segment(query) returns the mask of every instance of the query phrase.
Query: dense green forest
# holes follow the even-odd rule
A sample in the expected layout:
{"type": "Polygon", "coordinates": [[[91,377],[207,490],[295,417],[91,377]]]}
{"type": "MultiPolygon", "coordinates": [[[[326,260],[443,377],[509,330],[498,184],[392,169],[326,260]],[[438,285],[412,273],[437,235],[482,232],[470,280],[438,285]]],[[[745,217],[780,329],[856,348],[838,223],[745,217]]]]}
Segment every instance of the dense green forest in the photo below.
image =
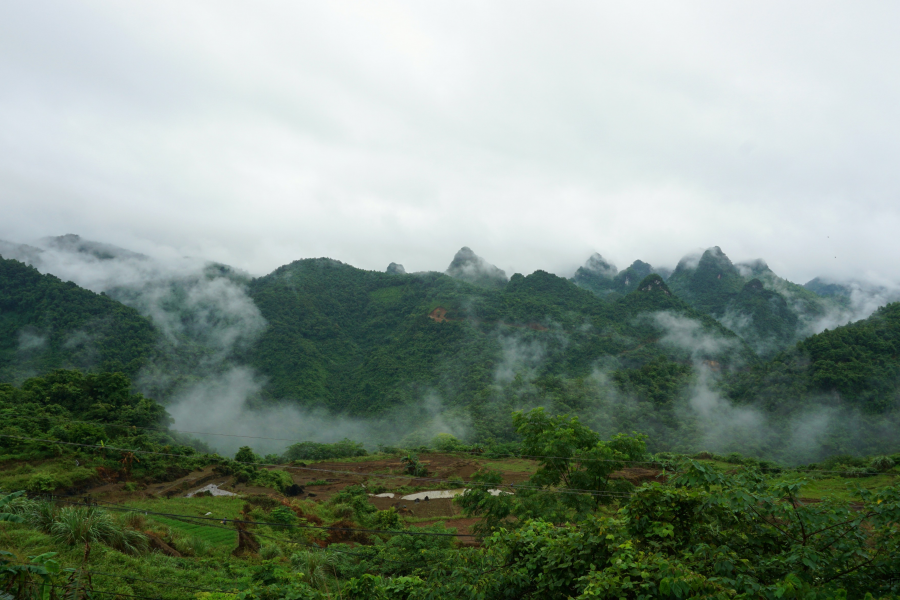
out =
{"type": "Polygon", "coordinates": [[[788,351],[781,353],[771,361],[759,363],[748,371],[736,374],[731,380],[733,398],[744,400],[762,398],[770,409],[777,410],[786,397],[799,403],[813,399],[824,401],[841,399],[870,413],[880,414],[897,407],[900,394],[900,303],[893,303],[879,309],[866,319],[808,337],[788,351]]]}
{"type": "MultiPolygon", "coordinates": [[[[897,408],[898,385],[893,304],[862,321],[790,343],[810,322],[838,304],[778,277],[761,261],[736,266],[716,247],[695,258],[683,260],[671,275],[638,261],[620,273],[597,254],[570,280],[540,271],[499,284],[498,271],[473,253],[460,251],[452,264],[460,273],[369,272],[327,258],[299,260],[255,280],[222,265],[209,264],[196,274],[111,288],[108,296],[95,294],[12,260],[3,261],[0,374],[10,383],[63,366],[90,371],[119,371],[134,376],[144,394],[166,403],[187,387],[208,383],[236,365],[250,365],[263,387],[245,402],[259,409],[279,402],[351,417],[389,417],[408,434],[436,415],[459,422],[468,439],[514,441],[517,436],[507,417],[512,410],[542,406],[579,415],[604,435],[633,430],[649,433],[653,450],[699,451],[705,447],[743,451],[790,462],[817,458],[808,447],[818,446],[826,453],[870,453],[890,448],[889,425],[897,408]],[[798,421],[826,420],[803,451],[797,449],[798,421]],[[473,265],[491,281],[469,277],[473,265]],[[109,296],[146,313],[144,317],[109,296]]],[[[91,251],[92,260],[112,261],[125,251],[105,248],[101,255],[91,251]]],[[[128,260],[148,260],[128,252],[128,260]]]]}
{"type": "Polygon", "coordinates": [[[54,276],[41,274],[34,268],[17,261],[0,258],[0,381],[16,381],[28,376],[66,367],[120,371],[134,375],[149,362],[157,347],[158,333],[151,322],[136,311],[110,298],[81,288],[70,282],[64,282],[54,276]]]}
{"type": "Polygon", "coordinates": [[[608,303],[564,279],[540,270],[526,277],[516,273],[500,291],[474,286],[438,273],[399,275],[365,271],[329,259],[311,259],[294,262],[252,282],[249,292],[269,325],[249,356],[254,366],[269,378],[268,394],[359,414],[371,413],[417,400],[428,389],[435,390],[451,404],[468,404],[521,375],[535,380],[584,379],[592,374],[599,360],[604,360],[626,379],[629,372],[659,360],[689,364],[694,360],[715,360],[725,365],[755,361],[752,351],[715,320],[692,309],[670,293],[658,275],[648,277],[634,292],[608,303]],[[729,341],[724,349],[694,351],[687,347],[659,342],[666,336],[665,326],[650,316],[660,312],[699,323],[699,332],[729,341]]]}

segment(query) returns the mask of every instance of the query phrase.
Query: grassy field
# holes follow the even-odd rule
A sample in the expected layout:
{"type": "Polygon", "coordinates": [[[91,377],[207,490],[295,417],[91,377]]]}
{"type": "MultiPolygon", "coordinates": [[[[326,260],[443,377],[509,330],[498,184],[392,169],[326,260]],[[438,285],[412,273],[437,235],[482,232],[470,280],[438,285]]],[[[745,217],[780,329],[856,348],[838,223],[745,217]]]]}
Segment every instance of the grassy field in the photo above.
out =
{"type": "Polygon", "coordinates": [[[233,519],[240,518],[240,514],[245,502],[237,497],[213,497],[180,498],[130,501],[124,505],[131,508],[152,512],[195,516],[214,517],[215,521],[198,520],[197,522],[187,522],[182,519],[150,514],[144,515],[149,525],[157,524],[168,528],[187,538],[196,538],[213,546],[215,550],[233,549],[236,543],[236,534],[233,525],[223,525],[218,519],[233,519]]]}
{"type": "Polygon", "coordinates": [[[498,459],[490,461],[477,461],[483,466],[490,469],[513,472],[532,473],[538,470],[538,465],[534,461],[522,459],[513,458],[509,459],[498,459]]]}
{"type": "Polygon", "coordinates": [[[852,500],[856,498],[855,489],[860,488],[871,490],[897,485],[900,477],[895,471],[870,477],[854,478],[833,477],[811,478],[798,474],[792,479],[805,479],[809,482],[802,488],[801,497],[817,499],[832,498],[840,500],[852,500]]]}

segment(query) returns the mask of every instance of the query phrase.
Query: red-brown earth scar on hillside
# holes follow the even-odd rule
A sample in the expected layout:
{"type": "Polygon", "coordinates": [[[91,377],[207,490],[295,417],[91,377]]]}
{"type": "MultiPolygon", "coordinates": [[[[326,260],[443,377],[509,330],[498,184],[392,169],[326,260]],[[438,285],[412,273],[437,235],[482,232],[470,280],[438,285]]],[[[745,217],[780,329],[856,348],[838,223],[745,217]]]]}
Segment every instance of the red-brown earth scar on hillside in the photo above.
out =
{"type": "Polygon", "coordinates": [[[450,320],[446,318],[447,310],[442,307],[437,307],[428,314],[429,318],[439,323],[444,322],[450,320]]]}

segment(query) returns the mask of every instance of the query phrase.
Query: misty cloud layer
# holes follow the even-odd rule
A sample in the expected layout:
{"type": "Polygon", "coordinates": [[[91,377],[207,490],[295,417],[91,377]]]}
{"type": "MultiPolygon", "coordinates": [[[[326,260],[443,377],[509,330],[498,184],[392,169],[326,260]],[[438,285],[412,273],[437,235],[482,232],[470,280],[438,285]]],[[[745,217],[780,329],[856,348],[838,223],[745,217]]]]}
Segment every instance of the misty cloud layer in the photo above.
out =
{"type": "Polygon", "coordinates": [[[898,250],[892,242],[900,222],[895,164],[900,145],[896,74],[900,68],[900,40],[894,30],[900,8],[893,5],[746,3],[448,3],[242,3],[188,4],[163,0],[147,5],[101,1],[89,4],[36,0],[0,7],[0,128],[0,195],[5,203],[0,238],[21,242],[71,231],[146,253],[159,246],[176,256],[202,256],[261,274],[299,257],[327,256],[373,270],[396,261],[412,272],[439,269],[462,243],[470,244],[509,274],[540,269],[569,276],[594,250],[620,265],[637,259],[670,267],[689,249],[723,243],[737,260],[767,256],[776,272],[801,283],[816,276],[896,278],[898,250]]]}
{"type": "Polygon", "coordinates": [[[414,406],[403,407],[376,418],[357,418],[332,414],[322,409],[305,409],[286,403],[275,405],[261,405],[257,403],[264,381],[249,367],[233,367],[219,377],[203,381],[180,390],[173,399],[169,411],[175,420],[177,429],[190,432],[210,432],[215,435],[194,435],[222,453],[231,455],[241,446],[250,446],[260,453],[281,453],[292,443],[303,441],[331,443],[347,438],[364,443],[372,449],[378,444],[391,445],[404,444],[413,446],[427,444],[439,433],[448,433],[463,440],[469,436],[471,423],[468,413],[446,409],[437,393],[428,393],[414,406]]]}

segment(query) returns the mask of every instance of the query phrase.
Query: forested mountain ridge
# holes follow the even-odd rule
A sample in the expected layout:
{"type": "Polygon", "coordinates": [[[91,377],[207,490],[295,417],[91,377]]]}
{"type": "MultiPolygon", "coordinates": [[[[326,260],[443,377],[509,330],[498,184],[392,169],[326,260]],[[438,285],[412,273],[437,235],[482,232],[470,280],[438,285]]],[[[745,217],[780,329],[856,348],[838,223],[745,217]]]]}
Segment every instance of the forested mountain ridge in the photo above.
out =
{"type": "Polygon", "coordinates": [[[686,349],[660,343],[666,328],[650,316],[662,312],[696,322],[700,329],[735,342],[726,349],[706,358],[726,363],[753,360],[752,352],[716,321],[691,309],[669,292],[658,276],[649,278],[646,287],[610,304],[562,278],[539,270],[527,277],[516,273],[503,289],[493,290],[469,284],[437,273],[391,274],[361,270],[330,259],[306,259],[289,264],[251,282],[250,293],[269,325],[249,355],[252,365],[269,379],[267,393],[337,410],[369,412],[412,401],[429,388],[454,402],[468,403],[507,375],[522,372],[533,378],[548,376],[575,378],[588,376],[601,358],[612,359],[618,368],[638,368],[658,358],[690,362],[692,354],[686,349]]]}
{"type": "Polygon", "coordinates": [[[761,260],[735,264],[716,246],[696,255],[689,255],[681,259],[673,272],[669,273],[638,260],[621,273],[598,254],[593,255],[572,279],[574,283],[603,297],[615,298],[635,287],[637,273],[642,277],[651,272],[659,272],[674,293],[697,311],[711,316],[739,335],[763,358],[769,358],[820,329],[819,323],[828,319],[838,322],[850,321],[845,295],[819,295],[813,289],[826,289],[821,286],[804,287],[779,277],[761,260]]]}
{"type": "Polygon", "coordinates": [[[786,398],[795,403],[818,401],[828,403],[843,401],[873,413],[879,413],[900,407],[900,303],[892,303],[881,308],[866,319],[810,336],[770,361],[756,364],[752,369],[736,375],[732,378],[730,396],[741,401],[761,400],[771,409],[780,409],[786,398]]]}
{"type": "Polygon", "coordinates": [[[634,290],[645,277],[655,272],[651,265],[640,260],[636,260],[627,268],[620,273],[614,265],[609,264],[600,254],[595,253],[588,260],[584,266],[578,268],[571,281],[580,287],[587,289],[601,296],[616,299],[622,295],[634,290]]]}
{"type": "MultiPolygon", "coordinates": [[[[201,392],[237,367],[253,378],[246,401],[254,407],[276,402],[348,415],[384,415],[395,409],[432,403],[444,410],[463,410],[477,422],[477,435],[494,435],[511,408],[549,405],[560,411],[605,414],[611,428],[654,427],[657,439],[679,440],[685,433],[662,431],[683,414],[683,404],[698,394],[724,394],[739,405],[762,406],[773,414],[812,404],[836,401],[871,412],[891,411],[897,391],[896,363],[892,348],[893,307],[887,307],[865,322],[833,329],[793,344],[769,361],[759,359],[760,343],[788,339],[802,328],[802,301],[816,307],[819,297],[774,275],[763,262],[735,266],[716,248],[667,277],[640,260],[623,272],[597,261],[581,275],[602,275],[611,283],[605,294],[543,271],[514,275],[502,286],[496,280],[472,283],[438,272],[406,274],[397,264],[387,273],[364,270],[327,258],[298,260],[254,280],[223,265],[205,264],[202,269],[109,287],[109,293],[143,313],[145,318],[120,304],[11,261],[3,284],[10,294],[33,299],[0,315],[7,330],[0,369],[8,382],[63,366],[122,370],[134,375],[142,393],[166,403],[184,391],[201,392]],[[78,354],[62,327],[53,327],[57,350],[40,363],[25,351],[33,321],[80,313],[80,304],[63,294],[49,295],[43,303],[25,291],[33,280],[58,289],[76,290],[136,319],[144,339],[126,331],[91,340],[103,351],[78,354]],[[720,312],[705,315],[696,306],[720,312]],[[611,407],[612,399],[629,409],[611,407]],[[29,272],[31,280],[12,274],[29,272]]],[[[151,260],[135,253],[113,255],[101,246],[87,245],[90,261],[133,269],[147,268],[151,260]]]]}
{"type": "Polygon", "coordinates": [[[64,282],[52,275],[45,275],[19,261],[0,258],[0,381],[13,381],[59,368],[73,367],[114,371],[134,374],[149,361],[155,350],[159,335],[153,324],[134,310],[110,298],[79,287],[71,282],[64,282]]]}

